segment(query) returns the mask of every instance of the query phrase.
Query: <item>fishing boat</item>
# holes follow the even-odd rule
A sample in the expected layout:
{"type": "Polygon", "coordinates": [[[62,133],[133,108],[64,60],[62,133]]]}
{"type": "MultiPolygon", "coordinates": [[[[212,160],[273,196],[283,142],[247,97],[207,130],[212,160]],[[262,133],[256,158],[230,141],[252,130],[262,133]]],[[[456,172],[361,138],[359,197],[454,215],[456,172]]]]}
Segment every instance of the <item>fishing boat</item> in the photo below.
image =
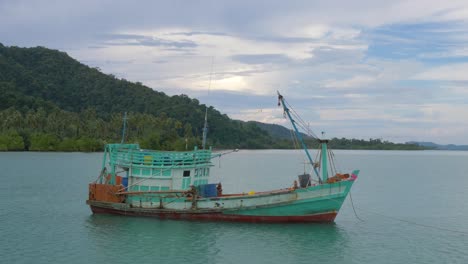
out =
{"type": "Polygon", "coordinates": [[[311,167],[311,173],[305,173],[294,180],[292,185],[281,189],[262,192],[252,192],[227,194],[222,191],[222,183],[210,183],[210,169],[213,165],[212,160],[227,153],[213,153],[211,148],[205,148],[207,126],[206,113],[202,149],[195,147],[192,151],[172,152],[141,149],[138,144],[106,144],[101,171],[96,181],[89,184],[89,196],[87,203],[94,214],[113,214],[131,216],[157,217],[163,219],[207,220],[216,221],[261,222],[333,222],[358,175],[359,169],[347,174],[335,173],[329,163],[335,158],[330,153],[327,139],[317,139],[318,147],[318,161],[314,162],[304,141],[303,134],[299,132],[300,123],[296,114],[278,92],[278,104],[283,107],[284,115],[290,120],[297,140],[300,144],[311,167]]]}

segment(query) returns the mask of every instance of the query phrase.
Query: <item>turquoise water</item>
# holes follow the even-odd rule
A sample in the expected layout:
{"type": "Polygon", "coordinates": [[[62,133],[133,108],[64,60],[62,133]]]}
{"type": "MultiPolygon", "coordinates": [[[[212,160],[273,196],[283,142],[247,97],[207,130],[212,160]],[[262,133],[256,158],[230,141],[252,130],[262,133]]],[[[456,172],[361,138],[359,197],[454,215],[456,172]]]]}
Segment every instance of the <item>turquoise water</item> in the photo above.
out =
{"type": "MultiPolygon", "coordinates": [[[[87,184],[98,176],[101,162],[101,153],[0,153],[1,180],[0,189],[0,263],[236,263],[468,263],[468,152],[418,151],[335,151],[338,167],[344,170],[361,169],[361,173],[351,192],[357,214],[362,221],[355,216],[348,196],[334,224],[253,224],[176,221],[101,215],[92,215],[85,203],[87,195],[87,184]]],[[[269,150],[265,151],[243,151],[225,156],[212,167],[213,182],[222,181],[225,192],[259,191],[290,186],[297,175],[303,173],[302,155],[296,151],[269,150]]]]}

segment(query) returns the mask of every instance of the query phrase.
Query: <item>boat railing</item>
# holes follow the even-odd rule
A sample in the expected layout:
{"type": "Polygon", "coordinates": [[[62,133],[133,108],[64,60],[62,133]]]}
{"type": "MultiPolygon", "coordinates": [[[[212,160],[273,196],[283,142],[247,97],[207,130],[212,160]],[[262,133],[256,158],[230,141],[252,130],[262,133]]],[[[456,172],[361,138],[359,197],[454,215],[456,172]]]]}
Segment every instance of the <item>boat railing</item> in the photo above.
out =
{"type": "Polygon", "coordinates": [[[198,150],[187,152],[174,152],[152,151],[129,149],[115,149],[110,152],[110,163],[124,167],[130,167],[132,166],[161,168],[170,167],[192,167],[204,165],[211,165],[211,150],[198,150]]]}

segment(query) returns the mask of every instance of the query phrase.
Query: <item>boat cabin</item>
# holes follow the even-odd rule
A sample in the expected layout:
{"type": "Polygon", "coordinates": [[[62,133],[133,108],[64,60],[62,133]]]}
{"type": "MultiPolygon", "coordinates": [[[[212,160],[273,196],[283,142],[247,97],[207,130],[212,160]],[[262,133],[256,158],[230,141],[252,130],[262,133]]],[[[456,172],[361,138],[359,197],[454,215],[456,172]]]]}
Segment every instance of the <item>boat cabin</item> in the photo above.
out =
{"type": "Polygon", "coordinates": [[[107,144],[105,147],[103,163],[103,172],[107,173],[107,177],[101,177],[101,183],[106,183],[114,185],[122,184],[127,192],[133,192],[182,190],[188,190],[191,185],[198,186],[207,184],[209,179],[210,169],[213,165],[211,161],[212,156],[211,149],[207,150],[200,150],[195,147],[193,151],[178,152],[172,151],[159,151],[140,149],[139,144],[107,144]]]}

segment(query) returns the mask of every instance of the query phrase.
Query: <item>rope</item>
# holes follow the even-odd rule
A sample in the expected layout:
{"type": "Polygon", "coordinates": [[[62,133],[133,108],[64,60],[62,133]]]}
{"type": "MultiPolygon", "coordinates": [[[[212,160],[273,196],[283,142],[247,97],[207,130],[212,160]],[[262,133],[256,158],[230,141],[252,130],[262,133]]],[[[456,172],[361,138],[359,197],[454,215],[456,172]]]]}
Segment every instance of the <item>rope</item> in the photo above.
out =
{"type": "MultiPolygon", "coordinates": [[[[447,228],[441,227],[425,224],[423,224],[416,222],[404,219],[386,215],[379,212],[377,212],[360,208],[361,207],[355,207],[360,210],[377,215],[381,216],[382,217],[412,225],[422,227],[438,230],[442,231],[446,231],[466,235],[468,235],[468,231],[458,230],[447,228]]],[[[354,213],[355,217],[362,222],[366,222],[358,216],[356,211],[355,208],[351,193],[351,191],[350,190],[349,195],[351,203],[354,213]]]]}
{"type": "MultiPolygon", "coordinates": [[[[379,212],[363,209],[359,207],[355,206],[352,197],[351,192],[350,190],[349,195],[350,199],[354,213],[355,217],[362,222],[366,222],[364,220],[357,215],[357,211],[354,209],[357,208],[363,211],[377,215],[381,216],[381,217],[390,219],[396,221],[403,222],[411,225],[433,229],[437,230],[444,231],[461,234],[466,235],[468,235],[468,231],[461,230],[457,230],[453,229],[440,227],[426,224],[422,224],[417,222],[412,221],[391,216],[386,215],[379,212]]],[[[342,204],[333,198],[325,198],[326,200],[330,200],[338,204],[342,204]]]]}
{"type": "Polygon", "coordinates": [[[97,181],[99,180],[103,177],[107,170],[105,166],[101,171],[99,175],[95,181],[93,182],[95,183],[99,182],[97,181]]]}
{"type": "Polygon", "coordinates": [[[283,98],[284,101],[287,107],[290,111],[290,114],[295,117],[295,123],[299,126],[310,136],[316,139],[318,138],[313,131],[310,130],[305,122],[299,115],[285,99],[283,98]]]}
{"type": "MultiPolygon", "coordinates": [[[[378,212],[367,210],[357,207],[358,209],[381,216],[382,217],[405,223],[412,225],[428,228],[443,231],[451,232],[461,234],[468,235],[468,231],[458,230],[425,224],[420,223],[408,220],[386,215],[378,212]]],[[[297,126],[301,128],[305,131],[311,136],[316,139],[318,138],[308,127],[303,120],[285,99],[283,99],[285,104],[286,104],[288,109],[290,110],[290,114],[295,117],[295,122],[297,126]]],[[[351,192],[349,192],[350,199],[354,214],[357,219],[363,222],[365,221],[360,218],[357,214],[352,197],[351,192]]],[[[334,156],[334,153],[330,151],[329,155],[330,159],[330,163],[332,164],[334,170],[336,171],[334,156]]],[[[335,201],[333,199],[329,198],[328,199],[335,201]]],[[[320,162],[321,160],[321,154],[320,156],[320,162]]]]}
{"type": "Polygon", "coordinates": [[[290,131],[291,138],[293,142],[293,145],[295,149],[298,149],[298,145],[296,136],[293,132],[291,128],[289,131],[290,131]]]}
{"type": "Polygon", "coordinates": [[[297,122],[298,120],[301,124],[305,124],[305,122],[300,116],[289,103],[285,100],[286,104],[287,104],[288,108],[289,109],[291,110],[293,115],[297,117],[297,122]]]}
{"type": "Polygon", "coordinates": [[[358,216],[356,211],[355,208],[352,197],[351,192],[350,190],[349,194],[352,207],[355,217],[362,222],[364,222],[364,220],[363,220],[358,216]]]}
{"type": "Polygon", "coordinates": [[[359,209],[363,211],[364,211],[378,215],[382,217],[397,221],[406,223],[412,225],[428,228],[442,231],[446,231],[456,233],[467,235],[468,235],[468,231],[458,230],[440,227],[426,224],[422,224],[417,222],[412,221],[391,216],[386,215],[381,213],[363,209],[358,207],[357,208],[359,209]]]}
{"type": "Polygon", "coordinates": [[[331,157],[330,151],[328,151],[327,154],[329,160],[330,166],[331,175],[334,176],[332,175],[336,175],[336,167],[335,169],[333,161],[331,157]]]}
{"type": "Polygon", "coordinates": [[[317,148],[317,153],[315,159],[315,160],[319,160],[319,156],[321,151],[320,152],[319,148],[317,148]]]}
{"type": "Polygon", "coordinates": [[[339,165],[336,161],[336,158],[333,151],[329,148],[330,152],[331,153],[334,164],[335,165],[338,167],[338,171],[342,172],[340,171],[342,171],[339,165]]]}
{"type": "MultiPolygon", "coordinates": [[[[293,131],[292,129],[288,130],[290,131],[291,136],[295,150],[297,150],[299,151],[299,143],[297,137],[293,131]]],[[[306,162],[306,155],[302,152],[299,153],[302,153],[302,157],[304,160],[304,167],[305,165],[310,163],[306,162]]],[[[310,177],[309,182],[313,181],[314,182],[319,182],[316,180],[311,178],[310,177]]],[[[312,166],[312,170],[314,165],[314,164],[309,164],[312,166]]]]}

